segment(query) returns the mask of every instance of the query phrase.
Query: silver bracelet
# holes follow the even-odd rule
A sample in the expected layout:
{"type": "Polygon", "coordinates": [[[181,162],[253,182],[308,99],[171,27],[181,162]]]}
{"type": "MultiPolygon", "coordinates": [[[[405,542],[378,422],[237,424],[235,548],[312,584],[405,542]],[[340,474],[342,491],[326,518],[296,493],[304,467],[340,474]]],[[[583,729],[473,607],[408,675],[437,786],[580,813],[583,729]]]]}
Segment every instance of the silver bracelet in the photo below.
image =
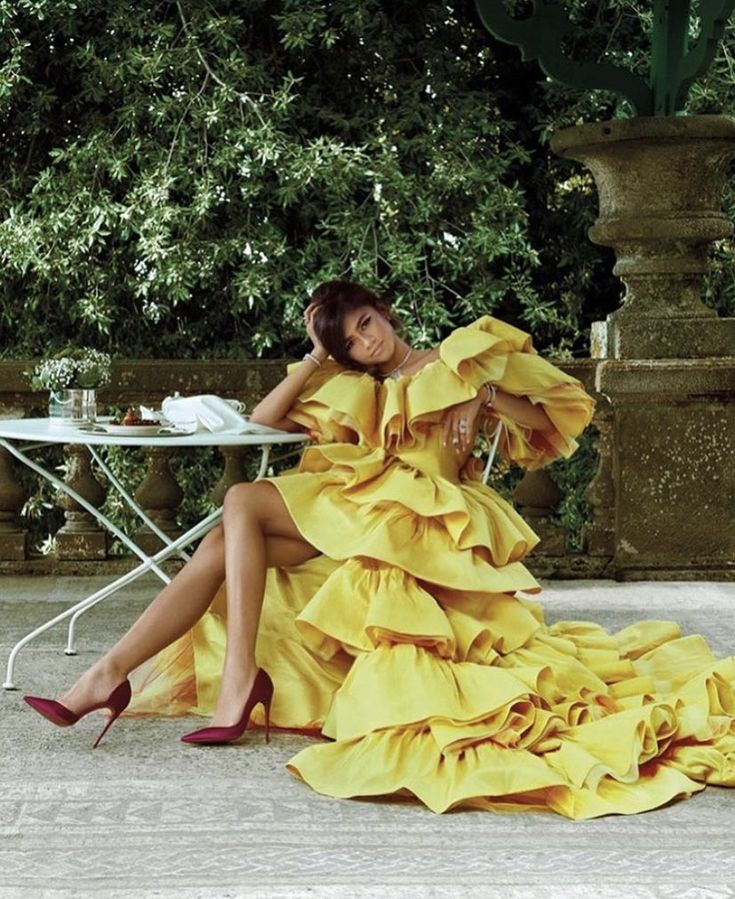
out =
{"type": "Polygon", "coordinates": [[[488,390],[488,394],[489,398],[487,400],[483,405],[486,408],[492,408],[494,404],[496,396],[497,390],[496,385],[487,382],[481,386],[483,386],[488,390]]]}
{"type": "Polygon", "coordinates": [[[314,356],[309,352],[304,355],[303,360],[308,360],[314,363],[318,367],[322,367],[322,363],[314,356]]]}

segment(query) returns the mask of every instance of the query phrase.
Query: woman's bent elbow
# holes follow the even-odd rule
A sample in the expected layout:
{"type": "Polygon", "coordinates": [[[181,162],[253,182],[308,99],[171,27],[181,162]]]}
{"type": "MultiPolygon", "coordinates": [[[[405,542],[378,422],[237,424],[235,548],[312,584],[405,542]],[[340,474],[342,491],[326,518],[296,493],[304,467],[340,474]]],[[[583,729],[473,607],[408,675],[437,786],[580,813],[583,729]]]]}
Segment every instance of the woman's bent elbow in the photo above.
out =
{"type": "Polygon", "coordinates": [[[294,431],[298,430],[299,426],[286,417],[276,419],[271,416],[260,414],[255,410],[249,415],[249,421],[254,424],[262,425],[285,431],[294,431]]]}
{"type": "Polygon", "coordinates": [[[264,416],[259,410],[257,406],[251,413],[248,417],[250,422],[258,424],[268,425],[271,423],[266,420],[267,416],[264,416]]]}

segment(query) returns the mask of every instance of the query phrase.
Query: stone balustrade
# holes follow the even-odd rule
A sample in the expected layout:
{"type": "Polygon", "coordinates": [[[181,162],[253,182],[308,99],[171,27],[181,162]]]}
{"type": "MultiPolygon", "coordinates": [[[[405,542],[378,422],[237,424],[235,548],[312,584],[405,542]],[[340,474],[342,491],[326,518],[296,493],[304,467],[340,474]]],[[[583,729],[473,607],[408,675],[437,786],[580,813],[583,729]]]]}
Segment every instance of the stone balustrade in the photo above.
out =
{"type": "MultiPolygon", "coordinates": [[[[598,577],[611,575],[614,541],[614,499],[611,446],[611,411],[605,398],[598,395],[598,406],[593,425],[599,432],[600,463],[594,478],[585,493],[594,509],[594,517],[585,527],[583,552],[568,553],[564,534],[551,516],[563,494],[546,471],[526,472],[514,490],[514,501],[542,540],[527,561],[537,575],[549,577],[598,577]]],[[[104,571],[115,573],[131,566],[131,557],[110,554],[109,537],[96,521],[65,494],[55,498],[66,519],[54,536],[54,551],[44,556],[30,552],[26,526],[21,513],[34,488],[33,478],[22,472],[6,452],[0,449],[0,572],[90,573],[104,571]]],[[[98,408],[144,404],[154,407],[176,390],[184,395],[213,393],[242,400],[249,409],[279,381],[284,372],[283,362],[191,361],[168,360],[116,362],[112,387],[99,392],[98,408]]],[[[151,448],[144,451],[145,465],[136,482],[125,484],[152,521],[169,536],[180,535],[179,510],[184,495],[171,466],[176,449],[151,448]]],[[[23,374],[32,363],[19,361],[0,361],[0,419],[45,415],[46,394],[31,392],[23,374]]],[[[96,477],[89,452],[85,447],[65,446],[66,481],[96,508],[105,501],[107,486],[96,477]]],[[[215,506],[220,504],[229,485],[245,479],[248,449],[223,447],[221,477],[209,490],[208,499],[215,506]]],[[[594,394],[594,362],[588,359],[562,363],[563,369],[578,378],[594,394]]],[[[160,547],[160,540],[148,526],[142,523],[133,534],[137,543],[149,553],[160,547]]]]}

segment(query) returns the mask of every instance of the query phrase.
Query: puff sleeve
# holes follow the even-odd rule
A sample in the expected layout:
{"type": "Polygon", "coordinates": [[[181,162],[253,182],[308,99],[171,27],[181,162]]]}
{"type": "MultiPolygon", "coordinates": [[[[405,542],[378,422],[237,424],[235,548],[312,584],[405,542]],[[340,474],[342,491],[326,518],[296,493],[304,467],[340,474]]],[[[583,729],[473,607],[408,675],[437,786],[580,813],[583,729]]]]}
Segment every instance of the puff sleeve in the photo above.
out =
{"type": "Polygon", "coordinates": [[[458,377],[478,390],[483,383],[490,382],[507,393],[527,397],[533,404],[541,404],[554,427],[551,431],[542,432],[521,424],[504,414],[497,413],[504,426],[500,441],[500,450],[505,457],[528,469],[538,469],[557,459],[571,456],[578,446],[575,439],[590,422],[594,409],[594,401],[586,392],[580,382],[538,355],[527,333],[490,316],[484,316],[471,325],[457,329],[441,345],[441,358],[458,377]]]}
{"type": "MultiPolygon", "coordinates": [[[[364,443],[375,430],[376,407],[375,394],[375,383],[370,376],[346,369],[330,359],[311,375],[304,388],[287,414],[288,418],[301,426],[316,443],[364,443]]],[[[300,362],[288,366],[289,373],[300,362]]]]}

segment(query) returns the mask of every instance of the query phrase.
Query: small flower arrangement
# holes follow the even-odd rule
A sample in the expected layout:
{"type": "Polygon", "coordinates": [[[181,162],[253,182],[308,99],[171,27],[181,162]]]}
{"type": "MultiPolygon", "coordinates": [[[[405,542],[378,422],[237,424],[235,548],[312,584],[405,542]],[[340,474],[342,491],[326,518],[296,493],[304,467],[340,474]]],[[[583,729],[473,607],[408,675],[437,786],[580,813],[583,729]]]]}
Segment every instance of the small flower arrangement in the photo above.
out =
{"type": "Polygon", "coordinates": [[[108,354],[89,348],[69,347],[42,361],[29,374],[32,388],[36,390],[47,389],[53,392],[68,389],[94,389],[108,384],[111,376],[111,358],[108,354]]]}

